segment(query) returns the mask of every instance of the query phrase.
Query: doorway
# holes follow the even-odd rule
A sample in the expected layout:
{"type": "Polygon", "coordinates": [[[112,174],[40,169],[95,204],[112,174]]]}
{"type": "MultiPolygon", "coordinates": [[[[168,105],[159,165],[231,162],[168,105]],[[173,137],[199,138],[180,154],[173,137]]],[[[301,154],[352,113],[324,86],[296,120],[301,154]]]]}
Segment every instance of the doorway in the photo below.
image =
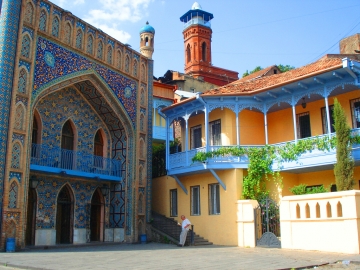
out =
{"type": "Polygon", "coordinates": [[[56,226],[56,244],[71,244],[73,241],[73,201],[74,203],[72,192],[67,184],[61,190],[58,196],[57,203],[56,226]]]}
{"type": "Polygon", "coordinates": [[[96,189],[93,195],[91,202],[90,224],[90,241],[104,241],[104,198],[99,188],[97,189],[96,189]]]}
{"type": "Polygon", "coordinates": [[[31,246],[35,245],[35,229],[36,221],[37,201],[37,197],[35,189],[30,188],[29,190],[28,199],[27,217],[26,238],[26,245],[30,245],[31,246]]]}

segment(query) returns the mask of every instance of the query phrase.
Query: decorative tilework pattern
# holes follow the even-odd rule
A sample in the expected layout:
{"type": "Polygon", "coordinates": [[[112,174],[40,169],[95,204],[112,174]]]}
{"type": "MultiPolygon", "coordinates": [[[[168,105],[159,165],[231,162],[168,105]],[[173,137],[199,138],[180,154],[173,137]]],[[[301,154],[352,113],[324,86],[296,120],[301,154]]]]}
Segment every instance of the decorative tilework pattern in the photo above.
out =
{"type": "Polygon", "coordinates": [[[77,30],[76,39],[76,48],[81,49],[82,49],[83,37],[83,31],[80,29],[77,30]]]}
{"type": "Polygon", "coordinates": [[[69,21],[73,27],[74,23],[74,18],[70,16],[66,15],[68,16],[65,16],[65,21],[69,21]]]}
{"type": "Polygon", "coordinates": [[[135,60],[134,59],[133,66],[133,76],[136,77],[137,77],[138,73],[138,62],[135,60]]]}
{"type": "Polygon", "coordinates": [[[21,173],[15,172],[10,172],[9,177],[9,182],[13,179],[15,178],[20,184],[21,182],[21,173]]]}
{"type": "Polygon", "coordinates": [[[28,72],[24,69],[26,68],[21,68],[19,74],[18,88],[18,92],[24,94],[28,91],[26,91],[27,82],[27,78],[28,72]]]}
{"type": "Polygon", "coordinates": [[[16,141],[16,140],[20,141],[23,146],[24,144],[24,137],[26,137],[22,134],[13,133],[12,138],[12,142],[16,141]]]}
{"type": "Polygon", "coordinates": [[[116,68],[121,69],[122,65],[122,55],[119,49],[118,51],[117,49],[116,54],[116,68]]]}
{"type": "Polygon", "coordinates": [[[128,73],[129,73],[130,69],[130,59],[128,55],[126,55],[125,62],[125,72],[128,73]]]}
{"type": "Polygon", "coordinates": [[[110,44],[114,49],[115,45],[115,42],[113,40],[109,39],[108,38],[108,42],[107,40],[108,44],[110,44]]]}
{"type": "Polygon", "coordinates": [[[140,56],[136,54],[133,54],[133,58],[136,59],[139,63],[140,59],[140,56]]]}
{"type": "Polygon", "coordinates": [[[32,3],[30,2],[29,2],[26,4],[25,15],[24,21],[30,24],[33,24],[34,11],[34,7],[32,3]]]}
{"type": "Polygon", "coordinates": [[[24,61],[20,60],[19,63],[19,65],[17,66],[22,67],[22,66],[25,67],[27,72],[30,72],[30,65],[31,67],[30,63],[28,63],[24,61]]]}
{"type": "Polygon", "coordinates": [[[52,24],[52,35],[55,37],[59,37],[60,21],[58,17],[56,16],[54,16],[52,24]]]}
{"type": "Polygon", "coordinates": [[[103,59],[103,42],[101,41],[99,41],[97,49],[97,58],[102,59],[103,59]]]}
{"type": "Polygon", "coordinates": [[[14,128],[18,130],[23,130],[24,128],[24,119],[25,109],[24,107],[21,103],[16,106],[15,117],[15,119],[14,128]]]}
{"type": "Polygon", "coordinates": [[[21,102],[27,107],[28,103],[28,99],[25,97],[20,96],[16,96],[16,103],[21,102]]]}
{"type": "Polygon", "coordinates": [[[65,25],[64,30],[64,35],[65,43],[70,44],[71,42],[71,38],[72,28],[69,22],[68,21],[65,25]]]}
{"type": "Polygon", "coordinates": [[[9,193],[9,201],[8,208],[17,208],[18,189],[18,184],[14,181],[10,184],[9,193]]]}
{"type": "Polygon", "coordinates": [[[47,14],[45,10],[43,8],[40,13],[39,26],[39,30],[44,31],[46,31],[47,18],[47,14]]]}
{"type": "Polygon", "coordinates": [[[105,36],[99,33],[98,34],[98,38],[104,41],[105,41],[105,36]]]}
{"type": "Polygon", "coordinates": [[[57,9],[53,9],[53,15],[58,15],[61,20],[62,17],[62,12],[61,11],[57,9]]]}
{"type": "Polygon", "coordinates": [[[23,33],[28,33],[32,40],[34,36],[34,31],[32,29],[25,27],[22,28],[22,33],[25,34],[23,33]]]}
{"type": "Polygon", "coordinates": [[[29,58],[30,56],[30,47],[31,41],[29,35],[25,34],[22,39],[21,56],[26,57],[24,58],[29,58]]]}
{"type": "MultiPolygon", "coordinates": [[[[7,141],[3,138],[8,138],[8,133],[9,125],[8,127],[9,112],[13,82],[10,78],[13,76],[15,63],[15,57],[19,27],[20,10],[21,6],[21,0],[2,0],[2,6],[0,20],[0,75],[1,95],[0,99],[1,103],[0,110],[0,142],[2,146],[0,149],[0,201],[3,201],[4,170],[6,166],[5,161],[7,150],[7,141]]],[[[3,216],[0,216],[0,222],[2,222],[3,216]]]]}
{"type": "Polygon", "coordinates": [[[40,3],[40,7],[43,8],[45,8],[49,14],[50,12],[50,5],[48,3],[41,1],[40,3]]]}
{"type": "Polygon", "coordinates": [[[87,49],[87,53],[92,54],[93,54],[93,46],[94,40],[92,35],[89,35],[88,38],[87,49]]]}
{"type": "Polygon", "coordinates": [[[83,29],[81,30],[84,31],[85,31],[85,25],[79,21],[76,22],[76,27],[83,29]]]}
{"type": "Polygon", "coordinates": [[[89,26],[87,31],[89,31],[87,32],[92,34],[95,35],[96,31],[93,29],[91,28],[89,26]]]}
{"type": "Polygon", "coordinates": [[[20,168],[20,164],[21,148],[20,144],[17,141],[15,144],[14,142],[12,149],[11,164],[11,168],[20,168]]]}
{"type": "Polygon", "coordinates": [[[111,46],[108,47],[107,56],[107,62],[108,64],[112,64],[112,57],[113,59],[112,54],[113,50],[111,46]]]}

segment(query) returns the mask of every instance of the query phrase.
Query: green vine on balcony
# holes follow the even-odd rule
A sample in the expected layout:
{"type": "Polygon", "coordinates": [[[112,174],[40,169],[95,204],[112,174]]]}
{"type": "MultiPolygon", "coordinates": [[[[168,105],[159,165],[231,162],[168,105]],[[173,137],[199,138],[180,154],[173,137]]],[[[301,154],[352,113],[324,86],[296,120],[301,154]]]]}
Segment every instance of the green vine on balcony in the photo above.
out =
{"type": "MultiPolygon", "coordinates": [[[[258,200],[268,195],[268,191],[266,189],[266,181],[268,181],[270,175],[274,181],[282,182],[279,172],[283,162],[297,161],[299,157],[303,154],[317,149],[321,151],[329,151],[336,148],[336,136],[324,136],[300,140],[295,143],[289,142],[285,144],[277,145],[266,145],[262,147],[222,147],[216,150],[209,152],[199,152],[192,158],[192,162],[205,162],[208,158],[232,156],[243,157],[247,156],[249,161],[248,169],[248,173],[243,180],[243,190],[242,195],[243,199],[253,199],[258,200]],[[272,169],[275,160],[277,163],[277,171],[272,169]]],[[[355,135],[350,138],[350,144],[360,144],[360,135],[355,135]]]]}

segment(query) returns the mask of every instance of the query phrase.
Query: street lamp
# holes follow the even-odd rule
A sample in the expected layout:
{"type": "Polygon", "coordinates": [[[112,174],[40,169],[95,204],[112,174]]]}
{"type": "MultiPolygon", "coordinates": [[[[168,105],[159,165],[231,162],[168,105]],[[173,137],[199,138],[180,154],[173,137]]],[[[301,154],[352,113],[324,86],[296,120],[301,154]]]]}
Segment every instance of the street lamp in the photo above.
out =
{"type": "Polygon", "coordinates": [[[36,189],[38,185],[39,181],[36,177],[37,176],[31,176],[30,179],[30,186],[31,188],[36,189]]]}

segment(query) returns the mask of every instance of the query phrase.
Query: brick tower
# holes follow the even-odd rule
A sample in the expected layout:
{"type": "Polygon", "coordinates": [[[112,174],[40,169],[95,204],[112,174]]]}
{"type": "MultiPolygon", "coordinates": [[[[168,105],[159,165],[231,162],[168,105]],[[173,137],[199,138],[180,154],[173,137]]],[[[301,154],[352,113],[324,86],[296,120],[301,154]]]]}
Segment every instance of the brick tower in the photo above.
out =
{"type": "Polygon", "coordinates": [[[211,56],[211,45],[212,31],[210,22],[214,15],[201,9],[201,7],[196,1],[190,10],[180,17],[180,21],[184,22],[184,28],[183,33],[184,41],[185,63],[185,73],[196,78],[202,77],[206,81],[214,84],[220,86],[227,84],[236,80],[238,80],[238,72],[224,69],[213,66],[211,56]]]}

